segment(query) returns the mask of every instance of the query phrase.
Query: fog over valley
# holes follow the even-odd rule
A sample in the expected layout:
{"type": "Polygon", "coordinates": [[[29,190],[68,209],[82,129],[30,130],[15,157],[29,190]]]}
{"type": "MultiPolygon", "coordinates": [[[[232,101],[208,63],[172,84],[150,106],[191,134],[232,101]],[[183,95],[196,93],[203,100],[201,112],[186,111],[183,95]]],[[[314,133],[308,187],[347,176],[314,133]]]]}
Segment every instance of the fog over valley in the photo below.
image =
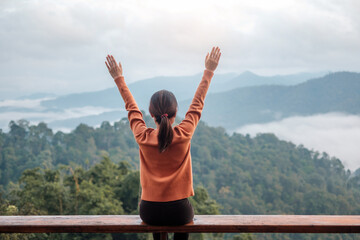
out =
{"type": "Polygon", "coordinates": [[[359,146],[360,140],[360,115],[349,115],[338,113],[329,113],[310,116],[297,116],[286,118],[282,120],[263,124],[249,124],[237,129],[236,132],[244,134],[249,134],[255,137],[257,133],[273,133],[280,139],[292,142],[297,145],[302,145],[307,148],[321,153],[325,152],[330,155],[339,158],[343,163],[345,167],[350,169],[353,171],[360,167],[360,150],[359,146]]]}

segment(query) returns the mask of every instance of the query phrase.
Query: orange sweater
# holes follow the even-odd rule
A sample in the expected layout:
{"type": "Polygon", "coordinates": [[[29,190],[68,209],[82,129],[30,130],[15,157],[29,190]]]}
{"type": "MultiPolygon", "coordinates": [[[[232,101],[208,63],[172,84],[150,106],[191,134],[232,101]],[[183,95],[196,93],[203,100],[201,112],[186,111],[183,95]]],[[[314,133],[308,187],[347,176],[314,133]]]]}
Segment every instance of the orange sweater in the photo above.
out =
{"type": "Polygon", "coordinates": [[[198,87],[191,104],[182,122],[173,128],[174,132],[173,140],[171,144],[164,153],[159,153],[157,136],[159,130],[146,127],[142,114],[135,101],[122,76],[115,79],[116,84],[125,103],[125,107],[127,111],[131,129],[139,146],[140,160],[140,180],[142,188],[142,200],[161,202],[173,201],[189,197],[194,195],[193,186],[192,172],[190,148],[190,141],[197,125],[200,119],[205,97],[214,73],[205,69],[203,77],[198,87]]]}

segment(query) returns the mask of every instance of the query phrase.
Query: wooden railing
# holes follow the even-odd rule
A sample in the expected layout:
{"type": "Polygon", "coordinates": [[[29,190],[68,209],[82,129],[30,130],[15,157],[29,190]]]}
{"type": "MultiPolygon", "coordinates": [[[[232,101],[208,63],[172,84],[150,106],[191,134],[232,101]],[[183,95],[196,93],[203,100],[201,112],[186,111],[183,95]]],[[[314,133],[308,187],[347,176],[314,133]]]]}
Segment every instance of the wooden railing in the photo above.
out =
{"type": "Polygon", "coordinates": [[[92,233],[128,233],[165,232],[216,233],[239,233],[243,232],[250,233],[360,233],[360,216],[356,215],[196,215],[193,222],[182,226],[153,226],[143,223],[138,215],[86,215],[66,216],[0,216],[0,232],[5,233],[92,233]]]}

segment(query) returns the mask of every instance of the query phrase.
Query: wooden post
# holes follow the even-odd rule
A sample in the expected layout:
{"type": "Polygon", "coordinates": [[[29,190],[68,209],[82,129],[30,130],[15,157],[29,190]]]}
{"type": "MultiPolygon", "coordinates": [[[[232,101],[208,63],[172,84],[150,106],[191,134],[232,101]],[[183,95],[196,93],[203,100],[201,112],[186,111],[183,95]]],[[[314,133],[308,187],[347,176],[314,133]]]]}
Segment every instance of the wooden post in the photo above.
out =
{"type": "Polygon", "coordinates": [[[168,233],[166,232],[161,232],[160,235],[160,240],[167,240],[168,238],[168,233]]]}

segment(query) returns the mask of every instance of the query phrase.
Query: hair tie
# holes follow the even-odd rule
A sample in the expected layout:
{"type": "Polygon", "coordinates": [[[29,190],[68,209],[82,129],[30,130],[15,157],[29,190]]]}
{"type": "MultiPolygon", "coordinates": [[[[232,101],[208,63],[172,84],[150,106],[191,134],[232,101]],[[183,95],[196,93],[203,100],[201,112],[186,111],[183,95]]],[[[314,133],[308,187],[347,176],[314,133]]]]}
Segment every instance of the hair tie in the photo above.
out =
{"type": "Polygon", "coordinates": [[[168,117],[168,114],[166,113],[164,114],[163,115],[162,113],[161,118],[166,117],[168,117]]]}

